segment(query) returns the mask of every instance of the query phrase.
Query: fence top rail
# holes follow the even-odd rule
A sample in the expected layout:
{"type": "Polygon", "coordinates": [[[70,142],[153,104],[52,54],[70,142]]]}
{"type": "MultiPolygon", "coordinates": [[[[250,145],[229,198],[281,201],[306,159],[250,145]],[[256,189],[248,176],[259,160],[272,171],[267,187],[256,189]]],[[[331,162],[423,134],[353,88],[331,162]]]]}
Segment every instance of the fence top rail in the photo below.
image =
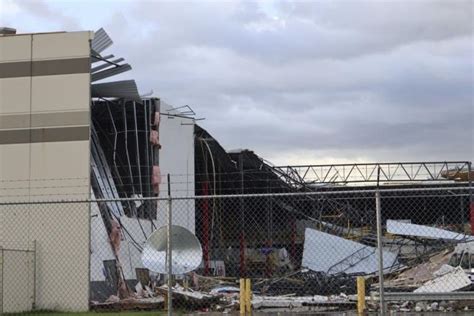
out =
{"type": "Polygon", "coordinates": [[[468,196],[474,194],[474,188],[467,186],[461,186],[459,187],[441,187],[419,188],[387,188],[354,190],[332,191],[297,192],[285,193],[265,193],[243,194],[204,195],[184,196],[151,197],[133,198],[107,199],[65,199],[49,200],[27,201],[16,201],[0,202],[0,206],[11,205],[34,204],[52,204],[85,203],[97,203],[125,201],[156,201],[179,200],[194,200],[217,199],[225,199],[269,197],[285,197],[308,196],[342,196],[350,194],[375,194],[378,190],[383,195],[383,193],[390,193],[431,192],[447,192],[451,196],[459,196],[459,193],[454,193],[454,191],[468,191],[463,195],[468,196]]]}

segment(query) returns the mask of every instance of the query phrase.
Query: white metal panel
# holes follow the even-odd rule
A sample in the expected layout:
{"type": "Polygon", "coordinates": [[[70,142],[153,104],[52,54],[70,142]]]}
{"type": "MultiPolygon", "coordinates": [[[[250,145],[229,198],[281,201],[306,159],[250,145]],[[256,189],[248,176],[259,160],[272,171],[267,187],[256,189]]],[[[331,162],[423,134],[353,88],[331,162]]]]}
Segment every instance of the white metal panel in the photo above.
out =
{"type": "Polygon", "coordinates": [[[91,85],[92,97],[105,97],[103,98],[112,97],[123,98],[136,101],[141,103],[141,99],[139,95],[137,86],[135,80],[125,80],[123,81],[109,82],[91,85]]]}
{"type": "MultiPolygon", "coordinates": [[[[167,197],[167,191],[166,174],[171,174],[171,192],[172,196],[194,196],[195,192],[194,177],[194,119],[172,116],[174,114],[179,114],[179,112],[169,110],[172,106],[160,101],[161,113],[169,113],[169,115],[162,114],[159,127],[160,141],[162,147],[159,153],[159,162],[162,178],[162,183],[160,187],[160,197],[167,197]]],[[[182,226],[194,233],[195,229],[195,205],[193,200],[180,200],[173,203],[173,224],[182,226]]],[[[167,224],[167,201],[158,201],[158,219],[160,226],[167,224]]]]}
{"type": "Polygon", "coordinates": [[[461,267],[457,267],[439,277],[429,281],[414,291],[416,293],[429,293],[446,292],[450,292],[464,288],[468,286],[472,283],[468,276],[461,267]]]}
{"type": "MultiPolygon", "coordinates": [[[[360,260],[354,260],[355,264],[343,272],[350,274],[354,273],[369,274],[378,271],[378,253],[376,248],[367,246],[363,244],[349,240],[313,229],[307,228],[305,232],[305,237],[302,262],[302,266],[310,269],[314,271],[324,272],[332,274],[330,269],[344,260],[360,251],[365,251],[360,260]]],[[[384,269],[390,269],[396,262],[397,254],[387,251],[383,251],[384,269]]]]}
{"type": "Polygon", "coordinates": [[[100,53],[113,44],[112,40],[103,28],[100,28],[99,30],[95,32],[94,37],[94,38],[91,43],[91,48],[96,52],[100,53]]]}
{"type": "Polygon", "coordinates": [[[474,241],[474,237],[459,233],[450,231],[438,228],[421,225],[402,222],[394,220],[387,220],[387,231],[392,234],[406,236],[412,236],[425,238],[432,239],[439,239],[459,241],[474,241]]]}

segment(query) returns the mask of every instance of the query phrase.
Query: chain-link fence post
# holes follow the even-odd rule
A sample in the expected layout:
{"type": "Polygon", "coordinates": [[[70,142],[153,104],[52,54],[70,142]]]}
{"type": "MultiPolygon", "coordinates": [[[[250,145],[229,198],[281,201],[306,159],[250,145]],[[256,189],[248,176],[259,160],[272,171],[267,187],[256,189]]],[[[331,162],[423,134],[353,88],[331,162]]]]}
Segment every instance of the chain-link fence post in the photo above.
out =
{"type": "Polygon", "coordinates": [[[3,304],[4,290],[3,283],[4,273],[3,275],[4,269],[3,270],[4,264],[4,253],[3,246],[0,245],[0,315],[4,314],[3,313],[3,304]]]}
{"type": "Polygon", "coordinates": [[[376,214],[377,236],[378,260],[378,265],[379,287],[379,298],[380,310],[379,315],[385,316],[384,286],[384,278],[383,271],[384,273],[383,264],[383,257],[382,226],[381,205],[381,201],[379,185],[380,171],[380,166],[378,170],[377,188],[375,193],[376,205],[376,214]]]}
{"type": "MultiPolygon", "coordinates": [[[[33,258],[32,262],[33,276],[33,284],[32,303],[32,310],[34,311],[36,308],[36,297],[37,291],[36,293],[37,281],[36,267],[37,257],[37,241],[35,240],[33,240],[33,258]]],[[[89,266],[90,264],[90,259],[89,261],[89,266]]],[[[89,274],[90,276],[90,272],[89,270],[89,274]]]]}
{"type": "Polygon", "coordinates": [[[474,236],[474,206],[472,186],[472,180],[473,180],[471,175],[472,169],[472,163],[470,162],[468,162],[468,175],[469,195],[469,221],[471,230],[471,234],[473,234],[474,236]]]}
{"type": "Polygon", "coordinates": [[[168,308],[167,314],[170,316],[172,315],[172,230],[171,232],[172,226],[172,201],[170,183],[170,174],[167,175],[168,185],[168,219],[167,242],[167,266],[168,274],[167,305],[167,310],[168,308]]]}

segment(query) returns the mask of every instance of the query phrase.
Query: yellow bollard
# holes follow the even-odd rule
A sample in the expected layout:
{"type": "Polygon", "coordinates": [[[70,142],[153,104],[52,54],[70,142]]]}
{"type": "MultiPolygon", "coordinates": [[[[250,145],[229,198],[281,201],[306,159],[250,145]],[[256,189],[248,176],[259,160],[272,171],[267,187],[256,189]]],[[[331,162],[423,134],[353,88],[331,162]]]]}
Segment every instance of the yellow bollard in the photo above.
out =
{"type": "Polygon", "coordinates": [[[245,292],[245,294],[246,312],[248,312],[250,316],[251,312],[251,302],[252,296],[251,283],[251,279],[246,279],[245,286],[246,284],[245,292]]]}
{"type": "Polygon", "coordinates": [[[240,299],[239,297],[240,305],[240,314],[245,314],[246,301],[245,284],[245,279],[241,278],[240,281],[240,299]]]}
{"type": "Polygon", "coordinates": [[[358,315],[364,315],[365,313],[366,306],[365,297],[365,280],[364,278],[359,276],[358,278],[357,276],[357,305],[358,315]]]}
{"type": "Polygon", "coordinates": [[[168,300],[167,298],[168,296],[166,292],[164,295],[163,293],[164,305],[164,310],[167,311],[168,309],[168,300]]]}

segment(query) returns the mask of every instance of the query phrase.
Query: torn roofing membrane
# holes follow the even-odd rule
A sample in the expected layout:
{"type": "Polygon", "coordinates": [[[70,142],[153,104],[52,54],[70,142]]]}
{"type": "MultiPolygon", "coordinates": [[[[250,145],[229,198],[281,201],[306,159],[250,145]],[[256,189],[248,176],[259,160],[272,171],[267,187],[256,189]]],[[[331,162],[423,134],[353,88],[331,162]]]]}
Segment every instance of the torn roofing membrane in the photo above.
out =
{"type": "Polygon", "coordinates": [[[124,80],[120,81],[101,83],[92,85],[91,88],[92,97],[99,97],[104,96],[120,98],[127,98],[137,102],[141,102],[141,98],[139,96],[138,89],[135,80],[124,80]]]}
{"type": "Polygon", "coordinates": [[[112,40],[103,28],[101,28],[95,32],[94,37],[94,38],[91,43],[91,47],[94,52],[99,53],[100,53],[113,44],[112,40]]]}
{"type": "Polygon", "coordinates": [[[401,222],[396,220],[387,220],[386,227],[387,225],[387,232],[397,235],[417,237],[432,239],[441,239],[462,242],[474,241],[474,237],[459,233],[450,231],[438,228],[415,224],[401,222]]]}
{"type": "MultiPolygon", "coordinates": [[[[340,237],[309,228],[305,229],[305,237],[302,262],[302,266],[310,269],[314,271],[323,272],[330,274],[334,274],[342,272],[349,274],[370,274],[378,271],[378,253],[377,248],[372,247],[340,237]]],[[[398,266],[397,258],[397,254],[383,250],[383,265],[386,272],[390,271],[393,267],[398,266]]]]}

